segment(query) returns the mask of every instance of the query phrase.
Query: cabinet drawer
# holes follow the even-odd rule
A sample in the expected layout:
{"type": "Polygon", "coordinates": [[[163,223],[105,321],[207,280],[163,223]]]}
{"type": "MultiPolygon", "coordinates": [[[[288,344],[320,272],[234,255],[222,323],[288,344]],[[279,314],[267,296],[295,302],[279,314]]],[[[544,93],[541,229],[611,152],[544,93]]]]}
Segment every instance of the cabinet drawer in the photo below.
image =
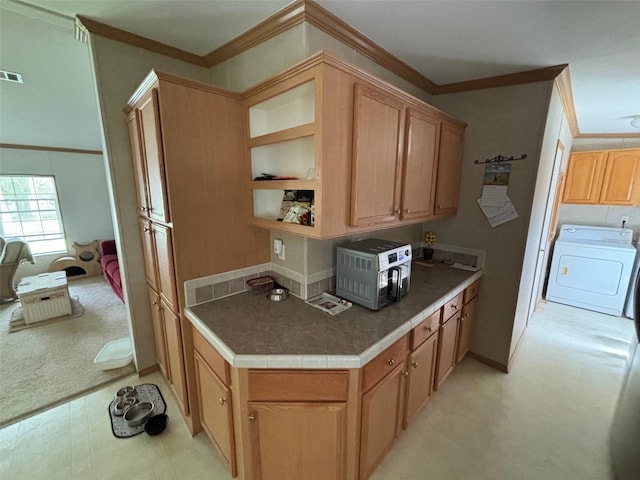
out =
{"type": "Polygon", "coordinates": [[[442,312],[442,309],[439,309],[413,329],[412,334],[411,350],[413,351],[427,339],[438,331],[438,329],[442,312]]]}
{"type": "Polygon", "coordinates": [[[445,322],[455,314],[461,310],[463,303],[464,292],[460,292],[460,293],[450,300],[446,302],[443,308],[443,317],[442,315],[441,323],[445,322]]]}
{"type": "Polygon", "coordinates": [[[248,401],[338,401],[347,399],[348,393],[349,371],[314,370],[301,371],[279,370],[249,370],[248,377],[249,388],[248,401]]]}
{"type": "Polygon", "coordinates": [[[468,303],[471,299],[478,295],[479,290],[480,286],[480,280],[476,280],[476,281],[464,290],[464,304],[468,303]]]}
{"type": "Polygon", "coordinates": [[[368,363],[363,369],[362,391],[366,392],[380,381],[386,375],[392,371],[394,367],[398,365],[405,360],[407,354],[408,344],[408,335],[405,335],[368,363]]]}
{"type": "Polygon", "coordinates": [[[192,328],[193,334],[193,342],[194,348],[208,365],[224,383],[227,387],[230,383],[229,365],[213,346],[194,328],[192,328]]]}

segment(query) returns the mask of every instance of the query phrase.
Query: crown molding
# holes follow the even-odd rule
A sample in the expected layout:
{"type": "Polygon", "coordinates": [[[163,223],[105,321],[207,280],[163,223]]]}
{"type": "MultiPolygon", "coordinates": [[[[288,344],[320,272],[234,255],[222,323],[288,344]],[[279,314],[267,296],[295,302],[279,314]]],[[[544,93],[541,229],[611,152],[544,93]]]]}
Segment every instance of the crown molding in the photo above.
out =
{"type": "Polygon", "coordinates": [[[569,67],[567,66],[557,77],[555,80],[555,84],[558,90],[565,114],[566,114],[569,128],[573,137],[577,138],[580,134],[575,108],[569,67]]]}
{"type": "Polygon", "coordinates": [[[57,147],[26,145],[16,144],[0,143],[0,148],[12,149],[27,150],[45,151],[54,152],[59,152],[79,154],[86,154],[101,155],[104,153],[99,150],[92,150],[57,147]]]}
{"type": "Polygon", "coordinates": [[[153,52],[202,67],[207,67],[203,57],[181,49],[117,28],[91,19],[87,17],[78,15],[77,18],[81,23],[91,34],[95,34],[153,52]]]}

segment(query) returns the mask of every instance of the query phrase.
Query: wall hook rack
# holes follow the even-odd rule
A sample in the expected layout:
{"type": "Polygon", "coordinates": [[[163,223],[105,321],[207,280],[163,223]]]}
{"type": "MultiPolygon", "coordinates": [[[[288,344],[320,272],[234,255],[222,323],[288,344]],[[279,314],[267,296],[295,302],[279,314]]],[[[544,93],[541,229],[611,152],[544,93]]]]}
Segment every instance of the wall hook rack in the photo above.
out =
{"type": "Polygon", "coordinates": [[[523,160],[527,158],[527,154],[523,154],[518,158],[514,158],[514,156],[507,157],[505,156],[499,155],[490,159],[486,159],[483,161],[476,160],[475,159],[474,164],[483,164],[496,163],[500,163],[508,161],[510,162],[513,161],[523,160]]]}

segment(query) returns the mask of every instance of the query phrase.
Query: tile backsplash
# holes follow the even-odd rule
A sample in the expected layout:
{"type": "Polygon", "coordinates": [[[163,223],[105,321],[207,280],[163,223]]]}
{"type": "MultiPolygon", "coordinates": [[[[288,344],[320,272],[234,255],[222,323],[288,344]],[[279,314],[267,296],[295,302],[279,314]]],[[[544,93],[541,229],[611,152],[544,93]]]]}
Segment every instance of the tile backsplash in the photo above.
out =
{"type": "Polygon", "coordinates": [[[289,290],[291,294],[305,300],[326,291],[335,291],[335,273],[332,269],[323,271],[307,277],[294,271],[273,263],[266,263],[254,266],[190,280],[185,283],[185,291],[186,303],[188,307],[233,295],[249,290],[246,284],[247,280],[267,275],[272,276],[276,282],[289,290]]]}

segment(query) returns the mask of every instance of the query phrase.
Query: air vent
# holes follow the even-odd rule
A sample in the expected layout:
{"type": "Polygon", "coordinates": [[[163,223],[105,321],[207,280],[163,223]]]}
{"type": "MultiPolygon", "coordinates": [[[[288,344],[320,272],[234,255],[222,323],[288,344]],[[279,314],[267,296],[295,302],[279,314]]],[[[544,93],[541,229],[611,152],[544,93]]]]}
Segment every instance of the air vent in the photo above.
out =
{"type": "Polygon", "coordinates": [[[15,83],[19,83],[22,84],[23,82],[22,74],[19,73],[0,70],[0,80],[7,81],[15,83]]]}

